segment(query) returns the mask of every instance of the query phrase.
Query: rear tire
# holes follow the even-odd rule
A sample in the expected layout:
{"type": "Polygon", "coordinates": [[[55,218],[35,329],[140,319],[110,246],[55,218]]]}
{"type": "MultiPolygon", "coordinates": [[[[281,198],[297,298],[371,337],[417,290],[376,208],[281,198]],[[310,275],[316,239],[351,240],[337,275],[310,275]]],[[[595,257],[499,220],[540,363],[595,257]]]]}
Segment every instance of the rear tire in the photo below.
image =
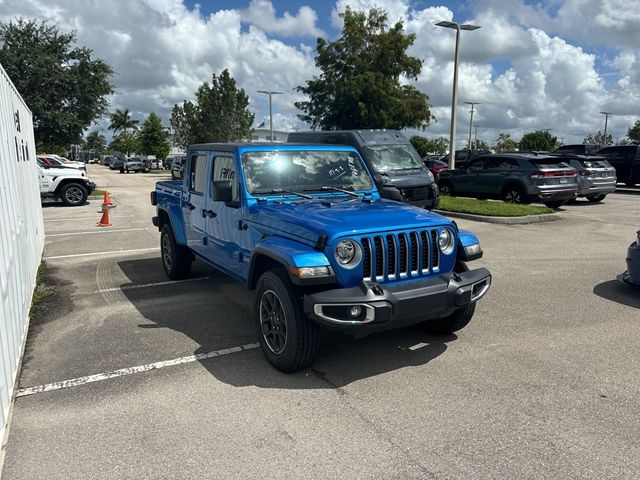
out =
{"type": "Polygon", "coordinates": [[[308,367],[315,360],[319,347],[319,327],[306,317],[302,309],[302,298],[285,274],[278,270],[271,270],[264,273],[258,280],[254,302],[254,311],[257,334],[263,354],[269,363],[281,372],[289,373],[301,370],[308,367]]]}
{"type": "Polygon", "coordinates": [[[586,197],[589,202],[596,203],[600,202],[605,199],[606,195],[607,194],[600,194],[598,195],[587,195],[586,197]]]}
{"type": "Polygon", "coordinates": [[[190,252],[186,247],[177,244],[172,230],[170,225],[166,224],[162,227],[161,236],[161,257],[164,270],[166,274],[170,279],[175,280],[184,279],[190,274],[192,262],[190,252]]]}
{"type": "MultiPolygon", "coordinates": [[[[473,302],[456,310],[448,316],[440,319],[430,320],[423,323],[424,329],[433,334],[440,335],[449,335],[467,326],[471,320],[475,312],[475,302],[473,302]]],[[[454,268],[454,272],[459,273],[465,272],[469,270],[466,264],[462,262],[457,262],[454,268]]]]}
{"type": "Polygon", "coordinates": [[[506,203],[513,203],[522,204],[527,203],[526,198],[526,194],[523,188],[519,186],[515,186],[511,185],[504,188],[502,193],[503,199],[506,203]]]}
{"type": "Polygon", "coordinates": [[[556,209],[567,203],[566,199],[561,201],[554,201],[544,202],[544,205],[548,207],[549,208],[556,209]]]}
{"type": "Polygon", "coordinates": [[[88,192],[85,186],[75,183],[68,183],[61,188],[60,193],[60,197],[63,202],[64,203],[69,206],[78,206],[83,205],[86,201],[88,197],[88,192]]]}

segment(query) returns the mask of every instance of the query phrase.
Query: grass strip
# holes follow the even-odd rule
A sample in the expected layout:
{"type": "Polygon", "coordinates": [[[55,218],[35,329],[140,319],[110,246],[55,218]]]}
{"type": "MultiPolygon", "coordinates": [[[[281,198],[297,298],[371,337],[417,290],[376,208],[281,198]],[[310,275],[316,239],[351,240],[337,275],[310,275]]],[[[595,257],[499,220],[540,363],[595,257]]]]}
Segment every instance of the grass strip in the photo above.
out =
{"type": "Polygon", "coordinates": [[[532,205],[507,203],[500,201],[483,200],[468,198],[456,197],[441,195],[438,209],[445,211],[480,215],[504,217],[516,217],[554,213],[553,209],[543,206],[536,206],[532,205]]]}

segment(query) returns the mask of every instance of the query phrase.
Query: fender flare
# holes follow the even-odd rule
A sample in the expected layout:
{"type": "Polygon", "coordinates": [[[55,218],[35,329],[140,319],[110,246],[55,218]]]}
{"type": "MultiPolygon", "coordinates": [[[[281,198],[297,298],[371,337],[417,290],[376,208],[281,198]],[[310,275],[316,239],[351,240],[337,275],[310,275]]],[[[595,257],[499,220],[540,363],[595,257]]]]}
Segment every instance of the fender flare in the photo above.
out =
{"type": "Polygon", "coordinates": [[[187,238],[182,215],[181,208],[175,205],[170,205],[168,208],[164,206],[158,208],[158,214],[159,218],[158,229],[161,230],[164,222],[162,220],[162,214],[166,215],[170,226],[172,230],[177,244],[182,245],[187,245],[187,238]]]}

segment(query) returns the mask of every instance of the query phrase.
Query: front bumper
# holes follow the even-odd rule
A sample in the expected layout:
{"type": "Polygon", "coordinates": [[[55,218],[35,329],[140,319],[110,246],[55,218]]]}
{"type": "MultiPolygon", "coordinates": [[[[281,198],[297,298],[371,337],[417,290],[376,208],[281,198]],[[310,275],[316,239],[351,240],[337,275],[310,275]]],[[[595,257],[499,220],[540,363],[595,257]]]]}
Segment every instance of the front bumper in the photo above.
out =
{"type": "Polygon", "coordinates": [[[491,282],[491,274],[485,267],[461,273],[447,273],[424,279],[392,285],[382,285],[372,282],[364,282],[356,287],[323,291],[304,295],[304,311],[313,320],[329,328],[343,330],[366,328],[378,329],[446,317],[456,310],[482,298],[488,290],[491,282]],[[353,307],[360,307],[361,312],[359,316],[351,317],[350,312],[353,307]]]}
{"type": "Polygon", "coordinates": [[[96,183],[91,181],[87,181],[87,190],[89,195],[97,188],[97,184],[96,183]]]}

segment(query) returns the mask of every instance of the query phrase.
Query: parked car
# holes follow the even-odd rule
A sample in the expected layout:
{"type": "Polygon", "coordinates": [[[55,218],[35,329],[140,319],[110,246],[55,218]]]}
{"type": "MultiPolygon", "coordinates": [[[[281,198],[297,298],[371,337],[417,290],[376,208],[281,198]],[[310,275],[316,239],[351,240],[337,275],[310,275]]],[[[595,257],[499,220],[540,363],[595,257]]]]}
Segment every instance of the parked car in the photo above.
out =
{"type": "Polygon", "coordinates": [[[69,162],[71,161],[63,162],[62,158],[54,155],[37,155],[37,158],[51,167],[62,168],[69,168],[81,170],[86,170],[86,165],[82,163],[78,162],[69,162]]]}
{"type": "Polygon", "coordinates": [[[118,170],[123,169],[125,161],[124,158],[118,157],[114,157],[111,161],[108,167],[112,170],[118,170]]]}
{"type": "Polygon", "coordinates": [[[442,194],[451,195],[468,196],[480,198],[500,198],[509,203],[527,203],[533,201],[539,201],[551,208],[557,208],[576,197],[578,193],[577,171],[567,163],[556,157],[527,154],[502,153],[504,154],[487,155],[475,159],[467,166],[460,169],[442,171],[440,175],[439,186],[442,194]]]}
{"type": "Polygon", "coordinates": [[[429,170],[437,181],[441,172],[448,169],[448,163],[440,159],[443,157],[437,156],[427,157],[423,158],[423,163],[429,170]]]}
{"type": "Polygon", "coordinates": [[[606,195],[615,191],[617,182],[616,175],[616,171],[603,156],[597,156],[565,153],[556,151],[552,155],[557,157],[568,163],[577,170],[578,197],[586,197],[589,202],[600,202],[605,199],[606,195]]]}
{"type": "Polygon", "coordinates": [[[51,166],[38,156],[37,163],[39,171],[40,189],[41,198],[60,198],[66,205],[73,206],[77,206],[82,205],[86,202],[87,198],[96,188],[96,184],[88,179],[85,171],[73,168],[61,168],[57,166],[51,166]]]}
{"type": "Polygon", "coordinates": [[[637,233],[636,241],[629,246],[626,259],[627,267],[627,271],[617,277],[619,280],[629,285],[640,287],[640,229],[637,233]]]}
{"type": "Polygon", "coordinates": [[[111,162],[115,157],[108,155],[106,156],[104,156],[101,161],[101,164],[105,166],[109,166],[111,162]]]}
{"type": "MultiPolygon", "coordinates": [[[[493,153],[489,150],[475,150],[464,149],[460,150],[455,150],[455,168],[458,169],[462,168],[474,159],[484,155],[493,153]]],[[[448,159],[448,155],[445,157],[448,159]]],[[[448,160],[447,164],[448,166],[448,160]]]]}
{"type": "Polygon", "coordinates": [[[568,145],[564,145],[555,150],[553,153],[569,154],[580,155],[585,155],[589,156],[597,154],[597,152],[603,148],[602,145],[594,144],[570,144],[568,145]]]}
{"type": "Polygon", "coordinates": [[[383,198],[409,203],[415,206],[431,209],[438,205],[438,189],[433,176],[424,166],[418,153],[408,140],[401,132],[393,130],[345,130],[341,131],[315,131],[293,132],[288,135],[288,142],[297,143],[313,143],[337,145],[348,145],[356,148],[372,173],[378,189],[383,198]]]}
{"type": "Polygon", "coordinates": [[[616,169],[617,181],[622,182],[629,186],[633,186],[640,183],[640,145],[620,145],[614,146],[606,147],[598,151],[596,155],[605,157],[608,162],[616,169]]]}
{"type": "Polygon", "coordinates": [[[186,163],[186,155],[179,156],[173,157],[173,161],[171,169],[171,174],[172,180],[182,179],[183,177],[184,164],[186,163]]]}
{"type": "Polygon", "coordinates": [[[139,157],[131,157],[124,163],[120,170],[121,173],[125,173],[134,172],[134,173],[141,172],[149,172],[150,161],[146,160],[139,157]]]}
{"type": "Polygon", "coordinates": [[[421,323],[432,332],[446,335],[465,327],[474,315],[475,303],[487,293],[492,278],[486,268],[469,270],[465,263],[483,255],[477,236],[461,230],[451,220],[422,208],[382,199],[358,151],[350,146],[249,144],[199,144],[189,148],[184,182],[160,181],[151,195],[151,203],[158,208],[152,223],[160,230],[161,263],[169,279],[186,278],[196,257],[229,274],[255,293],[252,311],[262,353],[275,368],[288,373],[310,366],[318,350],[320,326],[362,334],[412,323],[421,323]]]}
{"type": "Polygon", "coordinates": [[[176,157],[172,156],[166,156],[162,161],[162,168],[167,169],[171,169],[172,164],[173,160],[176,157]]]}

